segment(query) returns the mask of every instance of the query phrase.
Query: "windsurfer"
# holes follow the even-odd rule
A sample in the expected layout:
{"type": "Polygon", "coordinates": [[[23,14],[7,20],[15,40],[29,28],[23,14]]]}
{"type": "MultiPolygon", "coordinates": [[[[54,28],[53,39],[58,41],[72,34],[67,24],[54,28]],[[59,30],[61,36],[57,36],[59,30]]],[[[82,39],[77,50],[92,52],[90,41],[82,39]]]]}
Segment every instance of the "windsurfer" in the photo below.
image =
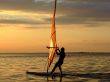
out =
{"type": "Polygon", "coordinates": [[[56,54],[59,55],[59,58],[51,72],[52,77],[53,77],[53,73],[58,66],[62,77],[62,68],[61,67],[63,63],[65,56],[65,48],[63,46],[60,51],[58,47],[56,50],[56,54]]]}

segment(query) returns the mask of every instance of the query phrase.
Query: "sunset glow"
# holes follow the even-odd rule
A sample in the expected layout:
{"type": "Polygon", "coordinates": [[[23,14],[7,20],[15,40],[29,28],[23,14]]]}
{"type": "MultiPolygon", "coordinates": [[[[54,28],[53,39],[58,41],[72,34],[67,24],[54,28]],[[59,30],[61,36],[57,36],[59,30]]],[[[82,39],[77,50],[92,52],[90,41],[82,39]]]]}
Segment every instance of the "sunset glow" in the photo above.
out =
{"type": "MultiPolygon", "coordinates": [[[[28,53],[28,52],[32,53],[37,52],[48,52],[48,49],[45,48],[50,44],[51,22],[52,15],[53,9],[53,1],[49,1],[47,2],[44,0],[9,0],[7,3],[7,0],[3,0],[5,1],[0,1],[0,53],[20,53],[24,52],[28,53]]],[[[78,1],[70,0],[61,0],[63,1],[59,2],[58,3],[56,18],[56,30],[57,30],[56,34],[58,46],[60,47],[64,46],[67,52],[82,52],[82,51],[86,52],[88,51],[93,52],[97,51],[98,52],[109,52],[110,50],[110,12],[108,11],[110,8],[109,3],[108,5],[107,3],[102,1],[102,2],[97,3],[97,0],[92,2],[91,2],[87,0],[83,0],[87,3],[85,3],[82,1],[76,2],[78,1]],[[95,5],[93,7],[91,3],[95,5]],[[106,5],[105,6],[102,4],[107,4],[106,5]]]]}

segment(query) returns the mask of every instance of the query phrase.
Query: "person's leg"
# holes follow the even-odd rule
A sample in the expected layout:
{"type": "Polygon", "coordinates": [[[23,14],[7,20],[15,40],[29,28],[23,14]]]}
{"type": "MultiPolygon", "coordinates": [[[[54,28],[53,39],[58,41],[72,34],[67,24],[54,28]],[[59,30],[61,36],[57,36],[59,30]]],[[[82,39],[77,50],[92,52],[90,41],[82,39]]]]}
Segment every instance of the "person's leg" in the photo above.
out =
{"type": "Polygon", "coordinates": [[[59,65],[56,63],[50,74],[51,74],[53,80],[54,76],[53,73],[57,67],[59,65]]]}
{"type": "Polygon", "coordinates": [[[57,67],[57,65],[58,67],[57,62],[51,72],[51,76],[55,70],[57,67]]]}
{"type": "Polygon", "coordinates": [[[62,77],[62,69],[60,65],[59,68],[61,75],[62,77]]]}

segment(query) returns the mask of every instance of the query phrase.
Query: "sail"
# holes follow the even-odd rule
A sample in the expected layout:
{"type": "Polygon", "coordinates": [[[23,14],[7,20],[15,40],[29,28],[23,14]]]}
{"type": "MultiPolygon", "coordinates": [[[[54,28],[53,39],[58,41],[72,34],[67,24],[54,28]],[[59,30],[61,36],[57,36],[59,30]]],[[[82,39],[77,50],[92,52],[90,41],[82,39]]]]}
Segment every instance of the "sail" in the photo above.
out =
{"type": "Polygon", "coordinates": [[[52,23],[51,34],[50,46],[49,51],[48,63],[47,68],[47,72],[50,66],[53,61],[54,55],[55,55],[55,51],[57,46],[56,41],[56,34],[55,21],[56,8],[56,4],[57,0],[55,0],[55,4],[54,11],[52,19],[52,23]]]}

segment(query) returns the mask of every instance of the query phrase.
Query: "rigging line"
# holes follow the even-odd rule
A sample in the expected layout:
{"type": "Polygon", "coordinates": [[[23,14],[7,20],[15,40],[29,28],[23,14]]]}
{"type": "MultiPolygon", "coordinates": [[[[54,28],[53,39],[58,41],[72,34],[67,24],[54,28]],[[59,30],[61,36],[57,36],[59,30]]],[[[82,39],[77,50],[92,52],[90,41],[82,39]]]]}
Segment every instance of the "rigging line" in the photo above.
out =
{"type": "Polygon", "coordinates": [[[51,36],[52,37],[56,32],[57,31],[54,31],[51,36]]]}

